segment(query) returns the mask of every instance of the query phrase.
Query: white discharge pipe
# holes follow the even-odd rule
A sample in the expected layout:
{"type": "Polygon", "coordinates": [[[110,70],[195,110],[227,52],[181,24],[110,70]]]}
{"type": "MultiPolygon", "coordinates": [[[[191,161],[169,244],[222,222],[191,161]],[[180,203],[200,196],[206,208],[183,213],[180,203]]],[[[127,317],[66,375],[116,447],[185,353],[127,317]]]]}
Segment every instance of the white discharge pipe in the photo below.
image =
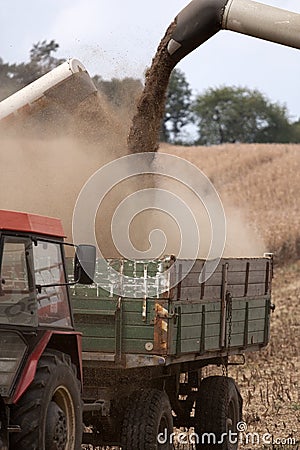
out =
{"type": "MultiPolygon", "coordinates": [[[[75,103],[75,99],[70,97],[76,97],[81,100],[96,91],[96,87],[90,78],[84,65],[78,60],[73,58],[68,60],[41,77],[0,102],[0,120],[12,115],[17,115],[22,114],[31,109],[35,102],[41,101],[47,97],[51,98],[55,98],[55,92],[63,83],[67,83],[73,81],[71,92],[68,94],[70,98],[63,98],[62,101],[68,103],[75,103]]],[[[59,97],[57,101],[59,104],[59,97]]]]}
{"type": "Polygon", "coordinates": [[[167,49],[174,62],[178,62],[183,58],[217,33],[223,29],[234,31],[242,34],[251,36],[287,46],[300,49],[300,14],[286,10],[273,7],[265,4],[250,0],[193,0],[175,17],[175,26],[167,45],[167,49]]]}
{"type": "Polygon", "coordinates": [[[295,48],[300,49],[300,14],[253,1],[245,0],[229,0],[225,8],[222,23],[222,28],[269,41],[295,48]]]}

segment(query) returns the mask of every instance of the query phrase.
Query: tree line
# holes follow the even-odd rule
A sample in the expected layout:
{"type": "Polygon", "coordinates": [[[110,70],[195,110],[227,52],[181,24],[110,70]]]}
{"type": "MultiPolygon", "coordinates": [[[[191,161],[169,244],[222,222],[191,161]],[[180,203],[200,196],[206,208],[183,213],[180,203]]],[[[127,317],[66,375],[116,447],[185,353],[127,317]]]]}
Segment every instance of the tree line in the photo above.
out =
{"type": "MultiPolygon", "coordinates": [[[[208,88],[203,93],[194,95],[184,73],[176,67],[171,74],[167,95],[165,113],[161,128],[161,141],[175,144],[196,145],[213,145],[238,142],[245,143],[300,143],[300,118],[296,121],[291,121],[286,107],[270,100],[260,91],[238,86],[222,86],[215,88],[208,88]],[[188,125],[192,125],[193,135],[189,132],[188,125]]],[[[44,40],[33,45],[29,54],[29,62],[17,64],[5,63],[0,57],[0,101],[43,75],[66,60],[55,57],[55,53],[59,47],[55,40],[48,41],[44,40]]],[[[109,102],[116,107],[133,110],[135,102],[143,87],[141,80],[130,78],[105,80],[99,75],[94,75],[92,78],[98,90],[105,95],[109,102]]]]}

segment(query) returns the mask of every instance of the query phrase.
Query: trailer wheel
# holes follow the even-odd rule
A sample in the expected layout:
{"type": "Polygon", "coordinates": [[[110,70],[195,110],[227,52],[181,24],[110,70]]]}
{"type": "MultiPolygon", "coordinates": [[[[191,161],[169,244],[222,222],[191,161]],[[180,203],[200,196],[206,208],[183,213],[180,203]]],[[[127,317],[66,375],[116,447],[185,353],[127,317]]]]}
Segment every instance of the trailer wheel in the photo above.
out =
{"type": "Polygon", "coordinates": [[[125,413],[122,427],[121,438],[121,444],[122,450],[169,450],[173,448],[173,444],[171,442],[173,430],[173,418],[170,403],[166,393],[156,389],[137,390],[129,400],[125,413]]]}
{"type": "Polygon", "coordinates": [[[206,449],[215,450],[237,450],[238,446],[238,435],[237,424],[242,420],[242,400],[235,382],[232,378],[220,376],[212,376],[205,379],[201,382],[195,408],[195,430],[199,440],[199,444],[195,445],[197,450],[202,450],[206,449]]]}
{"type": "Polygon", "coordinates": [[[11,449],[16,450],[80,450],[82,435],[82,403],[80,391],[80,383],[77,377],[76,368],[71,362],[69,355],[55,351],[46,351],[40,359],[34,380],[16,405],[11,408],[11,423],[21,427],[21,432],[11,434],[11,449]]]}

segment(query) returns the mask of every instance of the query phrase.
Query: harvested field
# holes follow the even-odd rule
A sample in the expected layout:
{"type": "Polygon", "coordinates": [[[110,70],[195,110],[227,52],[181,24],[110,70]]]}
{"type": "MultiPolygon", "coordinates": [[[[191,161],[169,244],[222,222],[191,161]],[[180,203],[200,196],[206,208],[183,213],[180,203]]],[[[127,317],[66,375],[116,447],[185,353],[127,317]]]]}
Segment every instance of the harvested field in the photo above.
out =
{"type": "MultiPolygon", "coordinates": [[[[271,341],[268,347],[260,353],[249,354],[246,366],[238,370],[231,370],[231,374],[238,382],[241,388],[244,399],[244,420],[248,426],[248,432],[269,433],[277,439],[295,438],[297,445],[276,445],[269,447],[275,450],[282,449],[291,449],[295,450],[300,448],[300,317],[299,305],[300,291],[300,261],[276,269],[274,278],[273,291],[273,300],[276,306],[275,312],[272,316],[271,333],[271,341]]],[[[250,446],[245,445],[240,448],[250,450],[250,446]]]]}
{"type": "MultiPolygon", "coordinates": [[[[274,253],[275,264],[289,263],[300,258],[300,221],[299,217],[300,203],[300,145],[268,144],[225,144],[220,146],[206,147],[184,147],[163,145],[160,150],[187,159],[201,169],[210,178],[220,195],[229,216],[231,211],[235,211],[242,217],[250,232],[249,238],[254,237],[262,238],[264,245],[264,251],[274,253]]],[[[238,240],[239,230],[236,230],[236,239],[238,240]]]]}

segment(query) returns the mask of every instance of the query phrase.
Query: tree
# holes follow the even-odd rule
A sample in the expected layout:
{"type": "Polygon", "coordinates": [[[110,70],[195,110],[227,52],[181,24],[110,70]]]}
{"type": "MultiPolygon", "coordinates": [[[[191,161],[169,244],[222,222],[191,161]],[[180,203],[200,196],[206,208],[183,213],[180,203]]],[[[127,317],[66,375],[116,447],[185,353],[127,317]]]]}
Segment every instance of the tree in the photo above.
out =
{"type": "Polygon", "coordinates": [[[126,110],[132,110],[135,106],[137,99],[140,94],[142,90],[142,83],[140,80],[127,77],[121,80],[114,77],[112,80],[103,80],[101,76],[95,75],[92,79],[96,86],[99,91],[103,93],[112,105],[118,108],[122,108],[126,110]]]}
{"type": "Polygon", "coordinates": [[[46,40],[44,40],[33,45],[32,49],[30,51],[30,66],[36,66],[39,72],[39,77],[50,71],[65,61],[65,59],[60,59],[53,56],[52,53],[55,53],[59,49],[59,44],[54,40],[50,40],[48,44],[46,40]]]}
{"type": "Polygon", "coordinates": [[[65,59],[58,59],[51,54],[54,53],[58,50],[59,46],[54,40],[49,41],[49,43],[45,40],[34,44],[30,52],[30,60],[28,63],[12,64],[4,63],[2,59],[0,59],[0,83],[1,87],[0,92],[0,100],[8,96],[37,79],[63,62],[65,59]]]}
{"type": "Polygon", "coordinates": [[[255,142],[259,143],[268,142],[290,142],[291,138],[291,125],[289,121],[286,107],[280,105],[276,103],[272,103],[261,93],[257,90],[252,90],[245,87],[226,87],[210,88],[201,95],[196,98],[194,106],[194,111],[199,134],[199,138],[197,143],[207,145],[218,144],[226,142],[240,142],[251,143],[255,142]]]}
{"type": "Polygon", "coordinates": [[[0,101],[8,96],[13,92],[14,92],[16,83],[15,82],[12,78],[12,75],[10,70],[10,66],[8,63],[4,63],[3,59],[1,57],[0,60],[0,101]]]}
{"type": "Polygon", "coordinates": [[[175,68],[172,72],[169,82],[166,101],[165,114],[162,125],[161,134],[161,140],[165,142],[170,142],[174,143],[178,141],[182,128],[190,122],[192,118],[191,108],[192,100],[191,101],[192,92],[187,81],[184,73],[179,69],[175,68]]]}
{"type": "Polygon", "coordinates": [[[300,118],[299,120],[293,123],[292,123],[291,127],[292,131],[292,137],[291,142],[296,143],[300,143],[300,118]]]}

